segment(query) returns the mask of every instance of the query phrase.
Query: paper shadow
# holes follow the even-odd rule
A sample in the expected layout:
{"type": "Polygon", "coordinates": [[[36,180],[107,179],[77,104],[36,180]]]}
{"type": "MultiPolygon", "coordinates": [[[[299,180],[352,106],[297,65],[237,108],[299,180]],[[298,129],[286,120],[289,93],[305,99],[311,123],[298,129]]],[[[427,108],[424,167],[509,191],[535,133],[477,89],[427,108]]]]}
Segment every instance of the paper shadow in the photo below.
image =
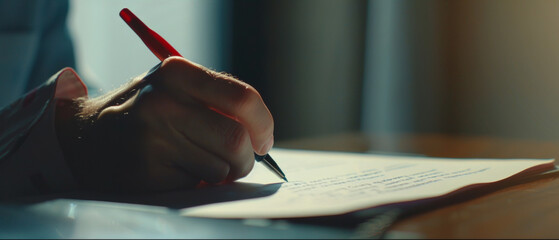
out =
{"type": "Polygon", "coordinates": [[[218,185],[209,185],[193,189],[180,190],[171,192],[144,194],[112,194],[93,192],[77,192],[30,197],[9,202],[20,204],[34,204],[62,198],[67,199],[92,200],[149,205],[160,206],[178,209],[214,203],[225,202],[264,197],[275,194],[283,183],[266,184],[244,183],[235,182],[231,183],[218,185]]]}
{"type": "Polygon", "coordinates": [[[135,199],[141,204],[155,205],[178,209],[214,203],[226,202],[240,200],[265,197],[273,195],[278,191],[282,184],[283,183],[266,184],[244,183],[231,183],[229,184],[204,186],[200,188],[189,190],[155,194],[148,196],[139,196],[135,199]]]}

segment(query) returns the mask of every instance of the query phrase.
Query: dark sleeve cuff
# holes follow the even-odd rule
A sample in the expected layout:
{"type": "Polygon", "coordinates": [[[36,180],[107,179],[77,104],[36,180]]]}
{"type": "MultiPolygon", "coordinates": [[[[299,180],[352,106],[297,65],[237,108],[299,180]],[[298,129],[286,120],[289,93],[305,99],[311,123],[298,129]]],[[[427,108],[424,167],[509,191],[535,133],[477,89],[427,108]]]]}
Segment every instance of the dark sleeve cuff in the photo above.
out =
{"type": "Polygon", "coordinates": [[[55,129],[55,112],[56,100],[62,98],[69,99],[87,95],[87,88],[72,69],[65,68],[50,78],[46,83],[30,92],[15,102],[0,111],[0,190],[0,199],[47,193],[70,191],[78,186],[63,156],[57,137],[55,129]]]}

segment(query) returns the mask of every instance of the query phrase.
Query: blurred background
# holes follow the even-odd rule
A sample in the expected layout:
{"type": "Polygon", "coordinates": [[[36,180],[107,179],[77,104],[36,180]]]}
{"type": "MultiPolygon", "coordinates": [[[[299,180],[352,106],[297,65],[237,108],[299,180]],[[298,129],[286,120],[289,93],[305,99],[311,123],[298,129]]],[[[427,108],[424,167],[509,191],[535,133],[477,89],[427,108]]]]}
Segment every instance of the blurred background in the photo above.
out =
{"type": "Polygon", "coordinates": [[[556,79],[559,74],[559,1],[532,0],[456,1],[430,0],[419,1],[407,0],[305,0],[231,1],[209,0],[174,1],[72,0],[70,4],[69,24],[75,43],[79,72],[102,93],[118,86],[155,65],[158,61],[117,14],[123,7],[129,8],[149,26],[169,41],[184,57],[216,70],[229,72],[257,88],[270,108],[276,122],[275,135],[278,141],[353,132],[376,134],[415,133],[442,133],[464,135],[484,135],[514,138],[543,139],[559,139],[559,83],[556,79]]]}

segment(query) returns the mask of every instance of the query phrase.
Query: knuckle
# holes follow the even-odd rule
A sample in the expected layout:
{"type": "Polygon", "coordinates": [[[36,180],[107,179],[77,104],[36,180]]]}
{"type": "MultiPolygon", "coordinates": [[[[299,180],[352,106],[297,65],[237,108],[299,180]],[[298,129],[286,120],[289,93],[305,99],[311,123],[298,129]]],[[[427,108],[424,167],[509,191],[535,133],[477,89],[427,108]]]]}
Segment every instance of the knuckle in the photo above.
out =
{"type": "Polygon", "coordinates": [[[169,57],[162,62],[161,69],[164,74],[165,72],[166,79],[169,76],[181,76],[184,74],[191,76],[195,76],[195,73],[200,72],[204,72],[204,67],[198,64],[192,62],[184,58],[180,57],[169,57]]]}
{"type": "Polygon", "coordinates": [[[233,103],[233,108],[235,112],[242,114],[247,112],[254,108],[260,99],[260,95],[255,88],[247,84],[243,83],[232,93],[231,105],[233,103]]]}
{"type": "Polygon", "coordinates": [[[184,65],[188,63],[186,59],[179,57],[167,57],[163,62],[161,66],[162,69],[170,69],[170,70],[183,67],[184,65]]]}
{"type": "Polygon", "coordinates": [[[228,121],[228,123],[221,134],[224,138],[224,147],[227,151],[229,153],[235,156],[241,154],[245,146],[249,140],[249,134],[244,126],[236,122],[232,121],[228,121]]]}
{"type": "Polygon", "coordinates": [[[171,90],[176,87],[179,82],[177,79],[185,75],[191,75],[190,72],[193,68],[192,69],[193,65],[184,58],[176,57],[170,57],[165,59],[162,64],[160,68],[161,74],[157,82],[157,85],[162,85],[162,86],[171,90]]]}

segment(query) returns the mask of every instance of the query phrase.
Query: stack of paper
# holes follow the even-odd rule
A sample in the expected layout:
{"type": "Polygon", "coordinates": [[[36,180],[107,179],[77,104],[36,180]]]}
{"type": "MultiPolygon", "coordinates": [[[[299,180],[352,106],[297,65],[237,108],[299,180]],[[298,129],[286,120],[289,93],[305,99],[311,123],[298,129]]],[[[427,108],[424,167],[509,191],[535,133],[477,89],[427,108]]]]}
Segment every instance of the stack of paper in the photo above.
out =
{"type": "Polygon", "coordinates": [[[181,214],[186,216],[220,218],[279,218],[310,217],[343,214],[382,205],[418,200],[442,196],[471,187],[497,182],[515,176],[540,173],[555,168],[553,159],[456,159],[362,154],[350,153],[273,149],[270,153],[285,172],[289,182],[283,182],[262,165],[257,164],[249,176],[230,186],[219,186],[214,189],[206,189],[197,193],[213,195],[207,197],[230,199],[226,201],[182,209],[181,214]],[[232,199],[240,200],[228,201],[232,199]]]}

